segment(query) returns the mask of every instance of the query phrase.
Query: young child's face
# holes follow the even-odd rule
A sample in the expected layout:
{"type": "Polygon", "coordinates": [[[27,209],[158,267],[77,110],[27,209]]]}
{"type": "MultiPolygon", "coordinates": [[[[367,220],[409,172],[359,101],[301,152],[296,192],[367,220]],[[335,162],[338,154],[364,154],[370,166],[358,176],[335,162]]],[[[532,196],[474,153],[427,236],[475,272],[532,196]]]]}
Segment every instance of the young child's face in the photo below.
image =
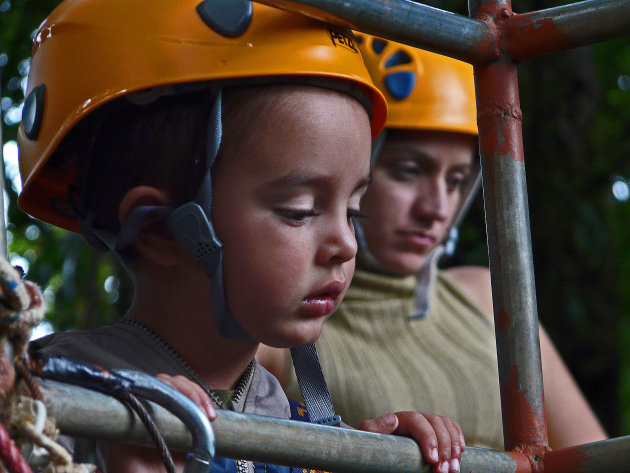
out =
{"type": "Polygon", "coordinates": [[[275,88],[248,101],[237,132],[225,135],[236,145],[226,145],[215,173],[212,219],[218,236],[223,243],[224,277],[228,306],[237,320],[252,336],[266,344],[278,347],[296,346],[313,342],[318,338],[324,322],[341,301],[352,278],[357,247],[350,215],[357,211],[368,181],[371,136],[367,112],[354,98],[330,90],[304,86],[275,88]]]}
{"type": "Polygon", "coordinates": [[[362,222],[369,250],[389,272],[402,275],[411,274],[419,271],[427,256],[437,245],[443,242],[461,201],[463,183],[471,176],[474,145],[474,136],[447,132],[414,131],[390,132],[373,173],[373,181],[363,200],[362,211],[368,217],[362,222]]]}

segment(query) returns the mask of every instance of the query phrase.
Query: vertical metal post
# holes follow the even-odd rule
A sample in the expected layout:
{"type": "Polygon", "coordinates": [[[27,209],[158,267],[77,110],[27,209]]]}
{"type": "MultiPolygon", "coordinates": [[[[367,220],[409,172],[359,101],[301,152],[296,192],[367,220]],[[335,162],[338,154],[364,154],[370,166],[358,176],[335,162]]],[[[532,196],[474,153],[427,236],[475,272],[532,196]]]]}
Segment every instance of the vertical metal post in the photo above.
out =
{"type": "MultiPolygon", "coordinates": [[[[6,232],[6,226],[4,210],[4,192],[5,172],[3,150],[4,143],[3,136],[3,119],[1,109],[0,112],[0,212],[0,255],[6,258],[8,254],[6,232]]],[[[0,356],[5,353],[12,366],[13,362],[13,347],[3,336],[0,340],[0,356]]],[[[0,103],[2,98],[2,68],[4,64],[0,63],[0,103]]]]}
{"type": "MultiPolygon", "coordinates": [[[[2,212],[0,216],[0,254],[6,258],[8,255],[6,228],[6,222],[4,208],[5,208],[4,197],[5,179],[6,181],[3,150],[4,143],[3,136],[3,123],[2,114],[0,110],[0,177],[1,175],[0,184],[0,211],[2,212]]],[[[0,64],[0,102],[2,98],[2,68],[3,64],[0,64]]]]}
{"type": "MultiPolygon", "coordinates": [[[[521,123],[521,117],[516,66],[508,55],[497,52],[497,59],[489,64],[475,66],[475,75],[483,185],[499,366],[505,445],[506,449],[526,453],[533,465],[536,469],[548,445],[543,406],[543,391],[536,302],[521,123]]],[[[474,0],[470,4],[471,14],[488,23],[497,33],[497,42],[502,39],[501,28],[512,14],[510,1],[484,0],[478,3],[474,0]]],[[[499,45],[499,51],[506,50],[499,45]]]]}

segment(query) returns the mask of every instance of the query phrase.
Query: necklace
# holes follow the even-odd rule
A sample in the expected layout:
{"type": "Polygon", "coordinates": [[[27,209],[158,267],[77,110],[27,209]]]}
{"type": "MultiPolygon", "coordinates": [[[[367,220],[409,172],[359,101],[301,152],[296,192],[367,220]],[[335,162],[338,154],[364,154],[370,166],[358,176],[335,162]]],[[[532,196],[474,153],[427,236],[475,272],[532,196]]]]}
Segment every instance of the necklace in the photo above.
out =
{"type": "Polygon", "coordinates": [[[234,405],[239,402],[247,389],[253,376],[255,368],[255,361],[253,360],[248,364],[235,389],[233,394],[228,402],[222,402],[216,392],[203,381],[200,376],[178,352],[165,340],[150,327],[143,323],[134,319],[126,318],[118,319],[118,323],[122,323],[134,326],[139,328],[148,334],[170,354],[173,360],[175,360],[191,379],[200,386],[218,408],[225,409],[229,401],[234,405]]]}

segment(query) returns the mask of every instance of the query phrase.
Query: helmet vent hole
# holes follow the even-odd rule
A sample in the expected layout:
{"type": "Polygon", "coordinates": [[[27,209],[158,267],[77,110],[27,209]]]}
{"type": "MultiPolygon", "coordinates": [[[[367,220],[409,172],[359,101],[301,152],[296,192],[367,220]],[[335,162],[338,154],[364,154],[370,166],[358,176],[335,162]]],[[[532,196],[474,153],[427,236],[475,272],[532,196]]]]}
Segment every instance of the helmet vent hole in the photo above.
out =
{"type": "Polygon", "coordinates": [[[397,100],[402,100],[408,97],[413,90],[416,84],[416,75],[410,71],[396,71],[398,72],[393,72],[385,77],[384,82],[388,92],[397,100]]]}
{"type": "Polygon", "coordinates": [[[216,248],[214,246],[207,243],[199,243],[197,247],[195,258],[199,260],[214,252],[216,248]]]}
{"type": "Polygon", "coordinates": [[[381,54],[385,48],[387,44],[387,42],[382,40],[376,39],[375,38],[372,42],[372,47],[373,51],[377,54],[381,54]]]}
{"type": "Polygon", "coordinates": [[[389,68],[400,65],[412,63],[412,58],[406,52],[402,51],[398,51],[388,58],[385,64],[385,68],[389,68]]]}

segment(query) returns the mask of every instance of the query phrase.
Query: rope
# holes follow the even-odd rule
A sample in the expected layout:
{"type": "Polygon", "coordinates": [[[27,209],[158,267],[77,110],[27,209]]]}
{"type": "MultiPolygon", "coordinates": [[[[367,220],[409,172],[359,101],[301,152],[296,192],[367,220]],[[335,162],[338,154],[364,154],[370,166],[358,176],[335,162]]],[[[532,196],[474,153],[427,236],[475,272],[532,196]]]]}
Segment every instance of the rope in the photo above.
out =
{"type": "MultiPolygon", "coordinates": [[[[42,391],[30,372],[26,349],[33,328],[43,320],[45,310],[43,297],[37,285],[29,281],[22,281],[23,272],[14,267],[4,258],[0,257],[0,343],[8,339],[13,349],[6,354],[0,345],[0,399],[5,398],[4,403],[14,402],[16,377],[22,379],[35,401],[29,400],[42,406],[43,411],[31,419],[30,414],[25,411],[10,422],[11,429],[32,443],[30,447],[34,444],[44,448],[50,456],[52,463],[46,471],[61,473],[92,473],[96,468],[91,464],[73,464],[71,455],[43,430],[47,423],[42,391]]],[[[10,436],[5,426],[0,423],[0,471],[8,470],[9,473],[32,473],[32,469],[10,436]]],[[[52,437],[56,437],[56,433],[52,432],[52,437]]]]}
{"type": "Polygon", "coordinates": [[[37,285],[32,282],[21,279],[22,273],[15,268],[4,258],[0,257],[0,327],[14,345],[14,355],[16,359],[24,353],[33,328],[43,320],[45,310],[43,298],[37,285]]]}
{"type": "Polygon", "coordinates": [[[140,418],[151,436],[159,451],[160,455],[168,473],[176,473],[175,466],[172,457],[164,440],[155,423],[142,403],[131,393],[127,391],[120,391],[120,396],[134,411],[140,418]]]}
{"type": "Polygon", "coordinates": [[[51,455],[55,463],[58,463],[62,465],[72,465],[72,456],[60,445],[42,433],[29,421],[24,421],[19,427],[22,433],[36,444],[41,447],[45,448],[51,455]]]}
{"type": "MultiPolygon", "coordinates": [[[[12,296],[2,301],[0,305],[0,324],[8,324],[9,339],[13,342],[16,357],[21,356],[25,351],[33,328],[39,324],[44,318],[45,308],[43,298],[39,289],[35,283],[25,280],[18,283],[15,291],[25,292],[28,299],[25,304],[18,306],[6,306],[11,302],[12,296]]],[[[3,296],[7,296],[2,279],[5,273],[1,269],[3,263],[0,263],[0,286],[4,292],[3,296]]],[[[3,261],[0,257],[0,262],[3,261]]]]}
{"type": "Polygon", "coordinates": [[[4,465],[8,469],[9,473],[33,473],[27,462],[25,461],[17,447],[2,424],[0,424],[0,460],[4,465]]]}
{"type": "Polygon", "coordinates": [[[27,368],[28,362],[24,355],[15,362],[14,366],[17,374],[24,382],[29,390],[32,397],[37,400],[42,401],[44,400],[42,391],[39,385],[35,381],[28,367],[27,368]]]}

